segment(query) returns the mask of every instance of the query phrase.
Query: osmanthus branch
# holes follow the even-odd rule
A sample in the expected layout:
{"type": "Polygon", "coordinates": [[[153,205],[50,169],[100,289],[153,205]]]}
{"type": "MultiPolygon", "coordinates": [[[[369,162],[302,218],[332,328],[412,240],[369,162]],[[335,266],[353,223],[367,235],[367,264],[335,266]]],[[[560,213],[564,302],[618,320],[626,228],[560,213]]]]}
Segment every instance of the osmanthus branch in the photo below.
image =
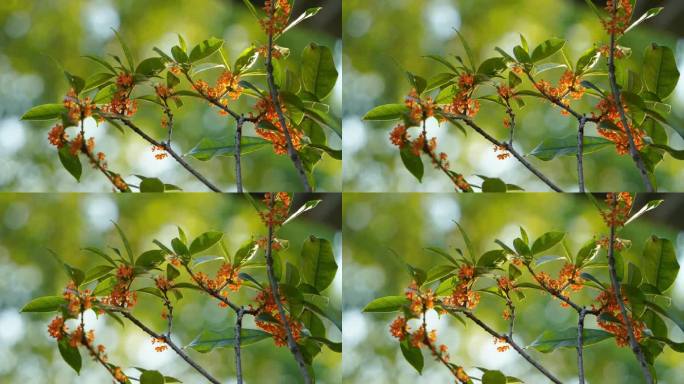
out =
{"type": "Polygon", "coordinates": [[[170,155],[184,168],[211,190],[215,192],[221,192],[221,190],[208,180],[188,163],[184,160],[182,156],[175,152],[169,143],[157,141],[146,133],[128,118],[122,115],[106,113],[98,110],[98,114],[104,117],[120,121],[134,132],[151,144],[156,147],[163,148],[170,155]]]}
{"type": "Polygon", "coordinates": [[[584,334],[583,336],[585,318],[588,313],[587,308],[583,308],[579,313],[578,322],[578,329],[577,350],[578,372],[579,384],[585,384],[583,355],[584,341],[584,334]]]}
{"type": "Polygon", "coordinates": [[[235,136],[235,164],[236,170],[235,172],[237,193],[243,193],[242,177],[241,164],[241,145],[243,126],[246,120],[245,120],[244,116],[240,116],[237,121],[235,136]]]}
{"type": "Polygon", "coordinates": [[[156,339],[164,340],[165,343],[179,356],[210,382],[213,384],[220,384],[220,381],[215,378],[197,363],[178,346],[172,341],[170,337],[167,337],[152,330],[129,312],[123,309],[121,310],[115,310],[147,334],[156,339]]]}
{"type": "MultiPolygon", "coordinates": [[[[616,227],[613,221],[610,226],[610,232],[608,252],[608,261],[609,273],[612,287],[616,301],[620,308],[621,314],[627,330],[627,334],[630,346],[640,366],[645,379],[648,384],[653,384],[654,380],[652,376],[642,349],[635,337],[634,330],[623,299],[621,291],[621,285],[617,275],[616,264],[614,252],[614,245],[616,238],[616,227]]],[[[614,209],[614,204],[611,208],[614,209]]]]}
{"type": "MultiPolygon", "coordinates": [[[[271,287],[271,293],[277,306],[281,321],[286,333],[288,346],[298,365],[300,372],[304,379],[305,384],[312,384],[313,382],[301,352],[295,340],[289,323],[286,314],[280,295],[278,283],[274,273],[274,261],[272,255],[272,245],[274,237],[274,224],[272,220],[268,220],[268,233],[266,250],[265,254],[266,260],[266,266],[269,283],[271,287]]],[[[275,202],[275,193],[271,193],[268,210],[272,210],[275,202]]]]}
{"type": "Polygon", "coordinates": [[[435,358],[448,369],[455,378],[460,381],[457,368],[447,360],[443,354],[439,352],[430,339],[428,335],[427,327],[426,314],[426,308],[423,308],[422,319],[422,325],[424,337],[423,338],[423,343],[426,344],[435,358]]]}
{"type": "Polygon", "coordinates": [[[501,334],[497,332],[485,323],[471,312],[462,308],[452,308],[456,311],[462,313],[477,325],[491,335],[499,340],[503,340],[515,350],[520,355],[552,382],[558,384],[562,384],[562,382],[558,379],[539,363],[534,359],[520,346],[512,338],[505,334],[501,334]]]}
{"type": "Polygon", "coordinates": [[[242,307],[237,313],[235,329],[235,356],[236,370],[237,384],[242,384],[243,380],[241,360],[241,335],[243,318],[246,312],[242,307]]]}
{"type": "Polygon", "coordinates": [[[441,112],[442,115],[453,119],[462,121],[476,132],[496,146],[500,148],[504,148],[514,156],[520,163],[554,191],[559,192],[563,192],[563,191],[535,167],[524,158],[513,146],[506,142],[501,142],[489,134],[485,131],[471,119],[469,117],[462,115],[457,115],[441,112]]]}
{"type": "Polygon", "coordinates": [[[577,162],[578,176],[579,192],[584,194],[585,190],[584,167],[583,163],[584,151],[584,140],[585,128],[587,121],[586,116],[582,116],[579,122],[578,133],[577,162]]]}
{"type": "Polygon", "coordinates": [[[101,355],[91,344],[86,335],[85,326],[84,314],[81,310],[80,317],[80,324],[82,332],[81,335],[81,343],[89,352],[96,362],[103,366],[116,382],[122,382],[117,376],[114,370],[111,365],[106,362],[101,355]]]}
{"type": "MultiPolygon", "coordinates": [[[[306,192],[313,192],[312,188],[309,182],[301,159],[294,147],[290,133],[288,129],[286,119],[282,109],[279,97],[279,92],[275,83],[273,62],[274,34],[273,28],[269,28],[266,64],[267,76],[267,81],[269,88],[270,97],[276,112],[286,140],[288,154],[296,169],[306,192]]],[[[269,13],[269,17],[274,17],[276,1],[272,1],[269,13]]]]}
{"type": "MultiPolygon", "coordinates": [[[[608,69],[609,79],[614,101],[626,134],[628,138],[630,154],[640,174],[644,184],[648,192],[654,192],[655,189],[648,175],[643,159],[637,150],[635,142],[622,102],[622,97],[620,89],[618,85],[616,75],[615,56],[617,40],[616,33],[618,32],[613,28],[610,35],[610,50],[608,60],[608,69]]],[[[612,12],[614,16],[617,12],[618,2],[613,0],[613,7],[612,12]]]]}

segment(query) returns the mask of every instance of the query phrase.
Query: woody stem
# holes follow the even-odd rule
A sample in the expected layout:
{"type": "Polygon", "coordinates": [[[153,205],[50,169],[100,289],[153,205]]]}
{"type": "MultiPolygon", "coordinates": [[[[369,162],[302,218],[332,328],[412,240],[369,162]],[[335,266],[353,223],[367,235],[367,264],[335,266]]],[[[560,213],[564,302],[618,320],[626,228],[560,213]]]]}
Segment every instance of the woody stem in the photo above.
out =
{"type": "Polygon", "coordinates": [[[586,308],[581,308],[583,309],[579,312],[578,325],[578,331],[577,354],[578,366],[579,384],[584,384],[585,382],[584,374],[583,351],[584,336],[583,335],[585,318],[587,314],[586,308]]]}
{"type": "Polygon", "coordinates": [[[241,337],[242,325],[243,317],[245,313],[244,308],[240,308],[237,314],[235,329],[235,358],[236,368],[237,384],[243,384],[243,378],[241,362],[241,337]]]}
{"type": "Polygon", "coordinates": [[[236,170],[235,172],[237,193],[243,193],[242,177],[241,166],[241,143],[243,126],[245,121],[244,116],[240,116],[237,122],[235,136],[235,166],[236,170]]]}
{"type": "MultiPolygon", "coordinates": [[[[308,180],[301,158],[295,149],[292,140],[280,102],[278,89],[275,83],[273,62],[274,32],[270,27],[268,35],[268,49],[266,61],[267,79],[270,93],[271,101],[278,116],[279,123],[281,127],[286,140],[288,154],[297,171],[306,192],[312,192],[312,188],[308,180]]],[[[273,17],[275,10],[275,1],[273,1],[269,11],[270,17],[273,17]]]]}
{"type": "MultiPolygon", "coordinates": [[[[648,384],[653,384],[654,381],[647,363],[642,349],[636,339],[631,320],[628,316],[628,313],[622,297],[620,280],[618,280],[616,266],[614,245],[616,237],[616,228],[613,221],[610,226],[610,234],[608,252],[608,265],[612,288],[615,296],[616,301],[619,306],[623,321],[627,329],[627,334],[630,346],[639,364],[645,379],[648,384]]],[[[615,209],[615,201],[610,209],[615,209]]]]}
{"type": "Polygon", "coordinates": [[[177,345],[172,341],[170,337],[157,333],[148,327],[130,313],[129,311],[121,310],[116,312],[118,312],[146,333],[156,339],[161,339],[179,356],[210,382],[213,384],[220,384],[220,382],[211,375],[203,368],[198,364],[177,345]]]}
{"type": "Polygon", "coordinates": [[[580,193],[584,193],[585,191],[584,168],[583,164],[584,148],[584,139],[585,127],[587,120],[586,116],[583,116],[580,120],[578,130],[578,136],[577,159],[578,178],[579,190],[580,193]]]}
{"type": "MultiPolygon", "coordinates": [[[[636,147],[635,141],[622,103],[621,92],[617,82],[616,74],[615,57],[617,41],[616,32],[613,28],[610,35],[610,52],[608,60],[608,66],[609,80],[615,104],[620,116],[620,119],[628,139],[630,154],[639,172],[643,182],[648,192],[654,192],[655,189],[648,175],[643,159],[636,147]]],[[[618,2],[614,0],[613,5],[612,14],[616,16],[617,10],[618,2]]]]}
{"type": "MultiPolygon", "coordinates": [[[[272,295],[277,306],[281,322],[286,333],[288,347],[293,355],[298,365],[300,372],[304,379],[305,384],[310,384],[313,382],[310,376],[305,362],[299,347],[294,339],[290,325],[286,316],[286,313],[280,296],[278,283],[274,273],[272,250],[272,245],[274,237],[274,224],[272,220],[268,220],[268,236],[265,256],[266,260],[267,273],[272,295]]],[[[275,202],[275,193],[271,193],[268,210],[272,210],[275,202]]]]}

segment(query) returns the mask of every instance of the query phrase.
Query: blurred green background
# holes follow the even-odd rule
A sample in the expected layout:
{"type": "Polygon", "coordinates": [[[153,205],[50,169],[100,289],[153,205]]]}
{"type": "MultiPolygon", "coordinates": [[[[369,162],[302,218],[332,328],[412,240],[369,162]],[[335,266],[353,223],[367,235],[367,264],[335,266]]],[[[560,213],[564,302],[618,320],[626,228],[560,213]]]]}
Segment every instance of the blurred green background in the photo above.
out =
{"type": "MultiPolygon", "coordinates": [[[[103,56],[122,53],[110,27],[119,30],[138,60],[156,55],[151,48],[156,46],[167,52],[177,43],[177,33],[183,34],[190,47],[212,36],[226,39],[225,47],[231,63],[252,43],[265,42],[265,38],[256,21],[241,0],[148,0],[144,1],[122,0],[5,0],[0,3],[0,138],[0,191],[77,191],[100,192],[110,191],[111,187],[102,175],[86,168],[80,185],[61,167],[55,150],[47,142],[48,122],[20,122],[19,117],[33,105],[61,102],[69,87],[56,61],[70,72],[85,78],[100,71],[97,65],[80,56],[85,55],[103,56]]],[[[165,182],[175,184],[187,191],[207,191],[205,187],[170,158],[160,161],[155,160],[149,144],[130,132],[123,135],[108,123],[97,127],[91,118],[86,125],[88,133],[96,138],[97,150],[107,154],[111,169],[122,174],[130,183],[137,184],[135,174],[161,178],[165,182]]],[[[341,70],[341,39],[340,30],[341,0],[297,1],[295,17],[308,7],[323,6],[324,10],[317,16],[301,24],[283,37],[278,43],[291,49],[291,59],[299,61],[303,48],[312,41],[331,47],[341,70]]],[[[185,155],[204,137],[220,138],[234,135],[235,124],[204,103],[194,100],[185,100],[185,106],[176,113],[177,121],[174,138],[177,152],[185,155]]],[[[243,181],[246,190],[256,191],[277,190],[303,190],[295,169],[286,156],[276,156],[269,147],[243,158],[243,181]]],[[[205,163],[190,158],[190,163],[224,190],[234,190],[234,159],[219,158],[205,163]]],[[[341,191],[342,164],[326,156],[316,169],[318,191],[341,191]]],[[[165,130],[160,127],[161,111],[152,104],[141,101],[136,120],[139,126],[158,139],[165,137],[165,130]]],[[[339,117],[341,110],[341,84],[330,98],[333,113],[339,117]]],[[[245,97],[236,110],[247,111],[255,101],[245,97]]],[[[341,148],[341,140],[333,133],[329,138],[329,146],[341,148]]],[[[253,126],[245,126],[245,135],[254,136],[253,126]]]]}
{"type": "MultiPolygon", "coordinates": [[[[127,196],[106,194],[78,195],[74,194],[52,195],[36,194],[32,195],[2,194],[0,198],[0,340],[0,383],[81,384],[104,383],[111,381],[104,369],[84,356],[82,372],[79,376],[61,360],[55,341],[48,336],[46,327],[54,314],[19,314],[19,310],[30,298],[60,294],[68,280],[61,266],[46,252],[49,247],[69,263],[85,270],[102,262],[99,257],[79,250],[84,247],[122,247],[111,220],[115,221],[124,229],[136,254],[155,248],[152,240],[156,238],[168,245],[177,234],[176,225],[182,226],[190,239],[209,230],[223,231],[228,249],[233,252],[252,237],[265,237],[265,229],[253,207],[245,198],[235,195],[163,195],[152,197],[144,195],[127,196]]],[[[150,337],[128,322],[124,328],[105,316],[98,319],[91,312],[87,319],[87,328],[95,328],[96,342],[106,345],[111,361],[124,367],[137,366],[160,371],[189,383],[202,383],[206,381],[170,350],[160,353],[154,351],[150,337]]],[[[332,241],[338,262],[341,267],[341,195],[295,195],[294,208],[315,197],[324,200],[319,206],[281,229],[280,238],[290,239],[290,249],[284,254],[287,259],[297,257],[306,238],[312,234],[332,241]]],[[[198,293],[184,292],[185,298],[175,305],[174,340],[180,345],[186,345],[205,328],[220,329],[234,322],[234,313],[217,306],[216,301],[198,293]]],[[[268,339],[243,349],[243,369],[246,383],[278,382],[297,383],[300,376],[296,363],[287,348],[278,348],[268,339]]],[[[189,349],[189,354],[222,382],[234,382],[234,354],[232,349],[218,349],[204,355],[189,349]]],[[[340,383],[342,356],[324,348],[314,365],[319,383],[340,383]]],[[[156,330],[165,330],[165,321],[160,318],[161,302],[141,293],[134,314],[156,330]]],[[[341,308],[341,268],[328,292],[333,308],[341,308]]],[[[341,341],[341,334],[334,325],[326,322],[329,339],[341,341]]],[[[244,303],[254,298],[255,291],[243,288],[237,300],[244,303]]],[[[266,281],[265,272],[252,270],[257,280],[266,281]]],[[[252,317],[245,317],[245,327],[254,328],[252,317]]],[[[201,267],[211,274],[218,265],[201,267]]],[[[206,254],[220,252],[212,247],[206,254]]]]}
{"type": "MultiPolygon", "coordinates": [[[[480,61],[498,55],[493,49],[498,46],[509,52],[519,43],[519,34],[524,34],[532,47],[553,36],[567,38],[566,52],[573,63],[595,42],[608,42],[596,16],[582,0],[375,0],[346,0],[343,12],[344,51],[343,55],[345,151],[344,184],[347,191],[415,191],[448,192],[454,190],[449,180],[426,162],[426,172],[422,185],[404,168],[397,150],[389,141],[389,133],[394,124],[378,122],[362,122],[361,117],[374,106],[402,101],[411,88],[404,73],[408,70],[427,79],[443,71],[441,65],[422,56],[433,54],[445,56],[464,55],[454,29],[460,30],[480,61]]],[[[439,150],[449,154],[452,168],[479,185],[477,174],[502,178],[507,182],[521,185],[529,191],[549,191],[547,187],[513,159],[498,161],[490,143],[471,131],[466,138],[454,127],[446,124],[439,128],[434,120],[429,125],[429,134],[438,138],[439,150]]],[[[637,16],[650,7],[665,6],[663,13],[625,36],[621,44],[633,47],[632,65],[638,67],[647,44],[653,41],[676,49],[680,69],[684,69],[684,30],[680,22],[684,7],[680,0],[666,1],[638,0],[637,16]]],[[[576,120],[560,115],[559,111],[537,101],[526,99],[527,105],[519,115],[518,146],[521,153],[528,153],[546,138],[566,136],[577,132],[576,120]]],[[[587,189],[597,191],[626,190],[643,190],[639,176],[629,156],[618,156],[613,148],[608,148],[586,157],[585,170],[587,189]]],[[[532,158],[531,162],[561,187],[569,191],[578,190],[574,156],[548,162],[532,158]]],[[[667,156],[657,171],[661,191],[679,191],[684,189],[684,168],[681,163],[667,156]]],[[[482,109],[475,121],[500,140],[509,135],[501,122],[505,112],[493,103],[482,102],[482,109]]],[[[673,110],[681,115],[684,102],[684,81],[680,81],[673,100],[673,110]]],[[[671,133],[671,146],[684,149],[684,139],[671,133]]],[[[555,82],[563,71],[556,70],[541,75],[555,82]]],[[[606,79],[593,77],[591,81],[606,85],[606,79]]],[[[590,106],[573,102],[581,111],[590,106]]],[[[586,134],[596,135],[593,125],[586,134]]]]}
{"type": "MultiPolygon", "coordinates": [[[[343,212],[344,297],[343,318],[345,352],[343,362],[343,376],[348,383],[435,383],[454,382],[446,369],[426,355],[424,373],[421,377],[403,358],[397,341],[389,334],[389,326],[396,314],[365,314],[360,310],[373,299],[389,295],[401,295],[411,281],[404,262],[426,270],[444,262],[443,258],[424,249],[431,246],[447,249],[465,248],[454,221],[460,223],[469,235],[478,254],[499,248],[493,241],[498,238],[510,245],[523,225],[532,240],[549,230],[568,231],[568,245],[573,254],[594,235],[605,235],[606,229],[594,205],[585,196],[541,194],[520,195],[386,194],[381,195],[345,194],[343,212]]],[[[429,327],[437,329],[439,342],[448,345],[453,362],[464,366],[468,373],[479,378],[477,367],[499,369],[528,383],[545,383],[549,381],[512,350],[504,353],[497,352],[492,337],[470,322],[466,328],[449,316],[438,319],[433,310],[429,317],[429,327]]],[[[652,234],[672,240],[678,252],[680,264],[684,264],[684,196],[668,194],[662,206],[625,227],[621,237],[633,240],[633,247],[625,253],[626,259],[638,263],[646,239],[652,234]]],[[[549,297],[526,291],[527,298],[517,305],[516,340],[523,346],[528,345],[546,330],[576,327],[578,315],[570,309],[565,309],[549,297]]],[[[585,364],[588,383],[642,383],[641,373],[630,348],[617,348],[612,339],[585,349],[585,364]]],[[[534,350],[528,351],[564,383],[577,382],[576,351],[563,349],[549,354],[542,354],[534,350]]],[[[667,348],[657,361],[659,384],[680,384],[684,369],[681,355],[667,348]]],[[[489,295],[483,295],[475,314],[498,330],[507,330],[507,323],[502,319],[503,303],[489,295]]],[[[673,308],[680,316],[684,314],[684,273],[680,274],[671,292],[673,308]]],[[[572,296],[582,302],[595,298],[596,290],[586,290],[572,296]]],[[[684,334],[669,322],[671,340],[684,341],[684,334]]],[[[541,266],[555,278],[561,262],[541,266]]],[[[591,273],[603,281],[609,280],[604,270],[591,269],[591,273]]],[[[596,328],[594,318],[587,318],[587,328],[596,328]]],[[[640,196],[635,206],[639,207],[645,203],[647,196],[640,196]]],[[[545,254],[553,255],[562,250],[554,248],[545,254]]]]}

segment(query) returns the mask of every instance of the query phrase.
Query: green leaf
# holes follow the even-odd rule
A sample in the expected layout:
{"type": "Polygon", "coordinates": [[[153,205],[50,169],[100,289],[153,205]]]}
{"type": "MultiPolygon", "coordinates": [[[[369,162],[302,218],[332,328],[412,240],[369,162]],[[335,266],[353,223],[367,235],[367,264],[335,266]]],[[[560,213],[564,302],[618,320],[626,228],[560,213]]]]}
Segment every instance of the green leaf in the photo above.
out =
{"type": "Polygon", "coordinates": [[[531,63],[531,59],[528,52],[524,50],[521,46],[515,46],[513,50],[515,58],[519,61],[519,62],[527,64],[531,63]]]}
{"type": "Polygon", "coordinates": [[[151,76],[155,75],[165,69],[165,65],[161,57],[152,57],[154,58],[149,58],[142,61],[138,66],[135,71],[136,73],[141,74],[147,76],[151,76]]]}
{"type": "Polygon", "coordinates": [[[675,89],[680,76],[674,54],[671,48],[653,43],[652,45],[647,48],[645,53],[642,73],[644,82],[648,90],[656,94],[662,100],[666,99],[675,89]]]}
{"type": "Polygon", "coordinates": [[[79,351],[77,347],[72,347],[69,343],[68,338],[62,338],[58,343],[58,347],[60,354],[65,362],[75,370],[79,375],[82,365],[82,358],[79,351]]]}
{"type": "Polygon", "coordinates": [[[640,24],[647,20],[656,16],[665,8],[663,7],[657,7],[655,8],[650,9],[645,13],[640,17],[640,18],[635,21],[626,29],[624,33],[626,33],[630,31],[640,24]]]}
{"type": "MultiPolygon", "coordinates": [[[[191,156],[200,161],[207,161],[216,156],[222,156],[231,157],[235,156],[236,152],[235,138],[228,137],[220,139],[203,138],[186,156],[191,156]]],[[[240,154],[244,155],[252,153],[269,146],[270,142],[258,137],[242,136],[241,143],[240,154]]]]}
{"type": "Polygon", "coordinates": [[[331,284],[335,277],[338,267],[336,263],[331,243],[327,240],[311,236],[304,243],[302,247],[300,268],[301,268],[303,280],[316,288],[317,291],[321,292],[331,284]]]}
{"type": "Polygon", "coordinates": [[[206,232],[194,239],[190,245],[189,252],[193,255],[208,249],[215,244],[221,240],[223,236],[223,232],[210,231],[212,232],[206,232]]]}
{"type": "MultiPolygon", "coordinates": [[[[205,353],[209,352],[215,348],[220,348],[235,347],[235,327],[230,327],[220,331],[204,330],[185,348],[191,348],[201,353],[205,353]]],[[[244,347],[272,337],[269,333],[260,330],[252,329],[242,329],[240,333],[241,339],[241,346],[244,347]]]]}
{"type": "Polygon", "coordinates": [[[258,244],[254,241],[250,241],[242,246],[236,253],[234,257],[234,265],[239,266],[250,259],[255,255],[258,250],[258,244]]]}
{"type": "Polygon", "coordinates": [[[591,48],[584,53],[578,60],[576,66],[575,72],[577,75],[581,75],[592,69],[597,65],[602,54],[595,48],[591,48]]]}
{"type": "Polygon", "coordinates": [[[259,56],[258,52],[254,46],[251,46],[246,49],[240,54],[236,60],[234,67],[235,74],[240,74],[245,71],[251,68],[256,62],[259,56]]]}
{"type": "Polygon", "coordinates": [[[338,160],[342,160],[342,150],[336,150],[324,145],[318,144],[309,144],[308,147],[319,149],[323,151],[327,154],[334,159],[338,160]]]}
{"type": "Polygon", "coordinates": [[[654,285],[659,291],[663,292],[667,290],[675,281],[680,267],[677,258],[673,244],[670,240],[658,237],[653,234],[645,243],[642,259],[642,269],[644,276],[648,282],[654,285]]]}
{"type": "Polygon", "coordinates": [[[160,179],[156,178],[146,178],[140,182],[140,192],[145,193],[161,193],[165,191],[165,185],[160,179]]]}
{"type": "Polygon", "coordinates": [[[137,258],[136,262],[136,266],[148,267],[152,267],[163,262],[165,258],[164,259],[165,252],[161,250],[151,250],[143,253],[137,258]]]}
{"type": "Polygon", "coordinates": [[[97,73],[87,78],[83,91],[86,92],[92,90],[99,87],[108,82],[115,76],[110,73],[97,73]]]}
{"type": "Polygon", "coordinates": [[[126,236],[122,230],[116,222],[112,222],[116,228],[119,235],[125,248],[127,254],[131,263],[134,263],[134,257],[130,243],[126,236]]]}
{"type": "MultiPolygon", "coordinates": [[[[277,37],[279,37],[303,21],[314,16],[320,12],[323,8],[321,7],[314,7],[308,9],[296,19],[291,22],[277,37]]],[[[249,0],[244,0],[247,1],[249,0]]]]}
{"type": "Polygon", "coordinates": [[[456,268],[452,265],[437,265],[427,270],[427,277],[424,283],[428,284],[441,279],[447,276],[456,272],[456,268]]]}
{"type": "Polygon", "coordinates": [[[485,253],[479,258],[477,262],[477,266],[482,267],[489,268],[493,268],[504,261],[505,261],[506,252],[502,250],[493,250],[485,253]]]}
{"type": "Polygon", "coordinates": [[[544,42],[535,48],[532,54],[531,58],[532,62],[537,62],[547,58],[551,56],[561,50],[564,46],[566,42],[564,39],[553,38],[544,42]]]}
{"type": "Polygon", "coordinates": [[[420,348],[413,346],[410,342],[409,338],[405,338],[400,344],[401,352],[404,357],[416,370],[421,375],[424,365],[424,359],[420,348]]]}
{"type": "Polygon", "coordinates": [[[338,74],[333,57],[332,51],[327,46],[320,46],[314,43],[310,43],[304,50],[302,55],[301,76],[304,89],[312,93],[320,100],[325,99],[333,89],[337,81],[338,74]]]}
{"type": "Polygon", "coordinates": [[[172,55],[175,60],[179,63],[187,63],[189,60],[187,53],[180,47],[178,46],[173,46],[171,50],[172,55]]]}
{"type": "Polygon", "coordinates": [[[79,284],[82,285],[87,284],[98,279],[107,274],[115,268],[109,265],[99,265],[101,266],[96,266],[90,269],[86,272],[83,281],[79,284]]]}
{"type": "Polygon", "coordinates": [[[133,57],[129,48],[125,43],[119,32],[113,29],[112,29],[114,32],[121,46],[128,63],[130,71],[134,71],[135,65],[135,63],[133,57]]]}
{"type": "MultiPolygon", "coordinates": [[[[560,348],[577,348],[578,328],[569,328],[561,331],[549,330],[544,332],[529,346],[543,353],[548,353],[560,348]]],[[[613,335],[602,330],[594,329],[584,329],[584,347],[589,346],[613,337],[613,335]]]]}
{"type": "Polygon", "coordinates": [[[66,304],[68,302],[61,296],[44,296],[32,300],[25,304],[21,311],[22,312],[51,312],[59,310],[61,306],[66,304]]]}
{"type": "Polygon", "coordinates": [[[408,299],[404,296],[388,296],[380,298],[371,301],[363,310],[363,312],[378,313],[395,312],[401,309],[405,305],[409,304],[408,299]]]}
{"type": "Polygon", "coordinates": [[[404,146],[400,151],[401,159],[407,170],[409,170],[421,183],[424,173],[424,165],[421,157],[415,154],[410,146],[404,146]]]}
{"type": "Polygon", "coordinates": [[[321,200],[310,200],[304,204],[295,212],[288,217],[286,221],[282,224],[283,226],[288,223],[290,222],[302,214],[313,209],[317,206],[323,201],[321,200]]]}
{"type": "Polygon", "coordinates": [[[533,255],[543,252],[551,248],[557,244],[562,241],[565,236],[566,232],[547,232],[535,240],[532,246],[531,250],[533,255]]]}
{"type": "Polygon", "coordinates": [[[482,384],[505,384],[507,383],[507,379],[505,375],[501,372],[497,370],[488,370],[483,374],[482,379],[482,384]]]}
{"type": "Polygon", "coordinates": [[[86,84],[85,80],[78,76],[72,74],[67,71],[64,71],[65,76],[69,83],[71,87],[75,90],[76,94],[80,94],[86,84]]]}
{"type": "MultiPolygon", "coordinates": [[[[549,161],[558,156],[575,156],[577,153],[577,145],[578,141],[576,135],[570,135],[562,138],[550,138],[545,140],[534,149],[530,154],[544,161],[549,161]]],[[[610,141],[601,137],[585,136],[584,139],[584,153],[587,154],[595,152],[613,145],[614,144],[610,141]]]]}
{"type": "Polygon", "coordinates": [[[224,42],[222,39],[211,37],[211,38],[202,42],[195,47],[193,49],[190,54],[189,59],[191,63],[198,61],[210,56],[221,48],[224,42]]]}
{"type": "Polygon", "coordinates": [[[160,372],[152,370],[146,370],[141,374],[139,379],[141,384],[165,384],[165,378],[160,372]]]}
{"type": "Polygon", "coordinates": [[[373,121],[391,121],[400,119],[409,112],[408,107],[404,104],[388,104],[380,106],[374,108],[366,114],[363,118],[364,120],[373,121]]]}
{"type": "Polygon", "coordinates": [[[63,166],[78,182],[82,174],[82,165],[79,158],[78,154],[72,154],[68,146],[65,146],[59,149],[58,153],[60,161],[63,166]]]}
{"type": "Polygon", "coordinates": [[[459,38],[463,46],[470,63],[471,67],[474,72],[476,66],[475,62],[475,58],[473,53],[472,50],[464,37],[460,32],[461,31],[456,31],[459,38]]]}
{"type": "Polygon", "coordinates": [[[625,224],[626,225],[635,220],[639,217],[648,212],[660,206],[664,201],[665,200],[654,200],[650,201],[645,205],[637,212],[631,215],[629,219],[625,224]]]}
{"type": "MultiPolygon", "coordinates": [[[[477,71],[478,74],[484,75],[489,77],[493,77],[497,75],[501,72],[506,69],[506,64],[504,58],[500,57],[494,57],[486,60],[480,65],[477,71]]],[[[454,77],[453,74],[450,74],[450,79],[454,77]]]]}
{"type": "Polygon", "coordinates": [[[38,106],[32,108],[24,114],[21,118],[22,120],[33,121],[37,121],[50,120],[54,119],[59,118],[68,111],[63,104],[46,104],[38,106]]]}
{"type": "Polygon", "coordinates": [[[507,192],[507,186],[505,182],[500,179],[496,178],[488,178],[482,182],[482,192],[490,193],[503,193],[507,192]]]}

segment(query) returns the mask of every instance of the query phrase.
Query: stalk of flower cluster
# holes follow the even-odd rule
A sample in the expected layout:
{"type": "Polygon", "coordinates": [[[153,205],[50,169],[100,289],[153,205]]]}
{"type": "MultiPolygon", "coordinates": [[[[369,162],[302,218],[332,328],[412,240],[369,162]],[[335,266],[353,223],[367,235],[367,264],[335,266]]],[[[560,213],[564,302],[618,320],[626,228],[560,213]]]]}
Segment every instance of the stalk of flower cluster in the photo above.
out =
{"type": "Polygon", "coordinates": [[[558,379],[539,363],[526,353],[524,349],[517,344],[512,338],[507,335],[498,333],[469,311],[465,310],[461,310],[459,311],[471,320],[477,325],[495,338],[504,340],[521,356],[526,360],[540,372],[555,384],[562,384],[562,382],[558,379]]]}
{"type": "Polygon", "coordinates": [[[242,177],[241,166],[241,143],[243,127],[245,121],[244,116],[240,116],[237,121],[235,137],[235,165],[236,169],[235,173],[236,181],[237,193],[243,193],[242,177]]]}
{"type": "MultiPolygon", "coordinates": [[[[615,104],[620,116],[621,121],[628,139],[630,154],[638,169],[644,184],[648,192],[654,192],[655,189],[648,175],[643,159],[637,149],[622,102],[622,97],[621,92],[617,83],[615,61],[615,56],[617,40],[616,32],[613,28],[610,35],[610,49],[608,61],[608,66],[609,80],[615,104]]],[[[618,1],[613,1],[613,8],[612,13],[616,15],[617,11],[618,1]]]]}
{"type": "Polygon", "coordinates": [[[118,312],[146,333],[156,339],[161,339],[179,356],[210,382],[213,384],[220,384],[220,381],[215,378],[197,363],[178,346],[172,341],[170,337],[157,333],[148,327],[126,310],[121,310],[116,312],[118,312]]]}
{"type": "MultiPolygon", "coordinates": [[[[291,328],[287,319],[284,307],[280,297],[278,282],[275,277],[273,264],[274,262],[272,255],[272,245],[274,237],[274,225],[271,219],[268,223],[268,234],[266,252],[266,261],[267,273],[271,289],[271,293],[277,306],[282,323],[286,333],[288,346],[298,364],[299,369],[304,379],[305,384],[310,384],[313,382],[309,373],[305,362],[298,345],[294,339],[291,328]]],[[[275,193],[271,193],[268,210],[272,210],[275,202],[275,193]]]]}
{"type": "MultiPolygon", "coordinates": [[[[312,192],[312,188],[309,182],[300,157],[294,147],[290,133],[287,127],[287,123],[280,103],[279,94],[274,78],[273,55],[274,41],[273,30],[270,28],[268,35],[268,51],[266,60],[267,78],[271,100],[279,119],[287,145],[287,152],[297,171],[306,192],[312,192]]],[[[272,1],[271,8],[269,12],[271,16],[275,13],[275,6],[276,2],[272,1]]]]}
{"type": "MultiPolygon", "coordinates": [[[[648,384],[653,384],[654,381],[644,355],[643,351],[636,339],[631,321],[630,322],[625,304],[622,298],[621,289],[621,285],[618,279],[615,262],[614,247],[616,236],[615,222],[611,222],[610,229],[610,234],[608,252],[608,265],[612,288],[617,302],[620,308],[621,314],[627,330],[627,334],[630,346],[639,364],[645,379],[648,384]]],[[[610,208],[614,210],[614,205],[610,208]]]]}
{"type": "Polygon", "coordinates": [[[463,115],[457,115],[442,113],[446,116],[462,121],[486,139],[496,146],[504,148],[514,156],[520,163],[554,191],[559,192],[564,192],[562,190],[524,158],[512,145],[498,140],[485,131],[471,119],[463,115]]]}
{"type": "Polygon", "coordinates": [[[144,139],[154,146],[163,148],[170,155],[182,166],[196,178],[214,192],[221,192],[221,190],[208,180],[188,163],[184,160],[182,156],[175,152],[169,144],[155,140],[126,117],[121,115],[100,113],[103,116],[120,121],[144,139]]]}

